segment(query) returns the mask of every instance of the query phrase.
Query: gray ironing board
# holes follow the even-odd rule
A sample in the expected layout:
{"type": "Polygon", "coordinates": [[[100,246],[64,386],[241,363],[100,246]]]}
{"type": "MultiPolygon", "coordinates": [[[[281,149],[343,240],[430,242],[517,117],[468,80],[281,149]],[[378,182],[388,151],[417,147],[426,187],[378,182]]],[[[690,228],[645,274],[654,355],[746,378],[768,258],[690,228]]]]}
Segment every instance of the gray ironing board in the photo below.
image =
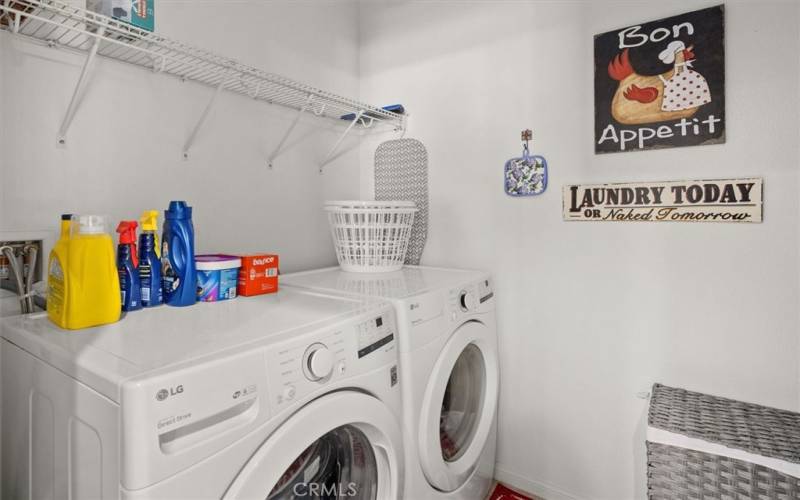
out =
{"type": "Polygon", "coordinates": [[[428,158],[427,151],[422,143],[415,139],[398,139],[384,142],[377,149],[375,155],[375,197],[376,201],[401,200],[414,202],[419,210],[415,216],[405,263],[413,265],[419,264],[427,236],[429,203],[428,196],[428,158]]]}

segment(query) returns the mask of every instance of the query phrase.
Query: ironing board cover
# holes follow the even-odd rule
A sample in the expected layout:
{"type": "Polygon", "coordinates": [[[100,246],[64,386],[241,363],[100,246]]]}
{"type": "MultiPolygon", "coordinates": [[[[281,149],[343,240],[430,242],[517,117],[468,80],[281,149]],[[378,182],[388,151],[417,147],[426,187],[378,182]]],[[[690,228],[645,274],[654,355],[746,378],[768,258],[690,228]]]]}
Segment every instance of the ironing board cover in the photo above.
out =
{"type": "Polygon", "coordinates": [[[419,264],[426,241],[428,224],[428,157],[426,147],[417,139],[397,139],[381,143],[375,152],[375,199],[379,201],[402,200],[414,202],[419,210],[415,216],[405,263],[413,265],[419,264]]]}

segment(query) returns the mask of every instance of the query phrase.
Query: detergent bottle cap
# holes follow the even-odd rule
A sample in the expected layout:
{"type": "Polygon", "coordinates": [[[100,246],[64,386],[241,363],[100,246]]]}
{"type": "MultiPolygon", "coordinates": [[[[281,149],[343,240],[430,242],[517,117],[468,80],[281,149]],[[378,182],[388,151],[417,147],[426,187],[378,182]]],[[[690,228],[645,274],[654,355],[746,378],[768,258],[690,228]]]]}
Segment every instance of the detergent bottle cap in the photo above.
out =
{"type": "Polygon", "coordinates": [[[106,232],[106,217],[99,215],[73,215],[72,220],[71,229],[73,232],[77,230],[78,234],[90,235],[103,234],[106,232]]]}
{"type": "Polygon", "coordinates": [[[61,214],[60,233],[60,238],[69,238],[70,236],[73,214],[61,214]]]}
{"type": "Polygon", "coordinates": [[[171,201],[168,210],[165,211],[165,218],[173,220],[178,219],[191,219],[192,215],[192,208],[184,201],[171,201]]]}
{"type": "Polygon", "coordinates": [[[140,218],[142,231],[157,231],[158,210],[147,210],[142,213],[140,218]]]}
{"type": "Polygon", "coordinates": [[[136,240],[136,230],[139,224],[135,221],[121,221],[117,227],[116,232],[119,233],[119,244],[134,244],[136,240]]]}

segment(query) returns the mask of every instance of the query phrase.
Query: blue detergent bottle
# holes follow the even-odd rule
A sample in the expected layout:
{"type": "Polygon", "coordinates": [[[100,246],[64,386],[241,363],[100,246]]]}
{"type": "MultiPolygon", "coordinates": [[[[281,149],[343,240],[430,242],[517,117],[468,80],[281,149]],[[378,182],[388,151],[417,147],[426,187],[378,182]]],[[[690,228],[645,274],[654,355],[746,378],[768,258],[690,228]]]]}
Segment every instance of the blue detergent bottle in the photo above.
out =
{"type": "Polygon", "coordinates": [[[157,230],[158,210],[147,210],[142,215],[140,219],[142,232],[139,238],[139,273],[141,289],[141,299],[143,307],[153,307],[163,304],[162,281],[162,270],[157,230]]]}
{"type": "Polygon", "coordinates": [[[192,220],[192,209],[183,201],[171,201],[169,207],[165,212],[165,220],[163,229],[161,259],[162,269],[163,299],[166,304],[172,306],[187,306],[194,305],[197,300],[197,277],[194,246],[194,232],[192,220]]]}
{"type": "Polygon", "coordinates": [[[138,266],[138,258],[136,250],[136,237],[137,221],[121,221],[116,230],[119,234],[119,240],[117,256],[117,266],[119,277],[122,307],[122,311],[134,311],[142,308],[140,284],[138,266]]]}

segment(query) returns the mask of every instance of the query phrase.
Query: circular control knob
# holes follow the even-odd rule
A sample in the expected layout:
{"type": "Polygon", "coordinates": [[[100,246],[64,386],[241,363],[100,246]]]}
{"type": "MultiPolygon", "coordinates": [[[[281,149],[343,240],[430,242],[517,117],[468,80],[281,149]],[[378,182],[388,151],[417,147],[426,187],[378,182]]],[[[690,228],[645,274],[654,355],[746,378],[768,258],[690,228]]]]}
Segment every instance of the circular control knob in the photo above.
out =
{"type": "Polygon", "coordinates": [[[476,296],[470,291],[462,291],[460,295],[460,304],[463,311],[470,311],[476,309],[478,306],[478,302],[476,296]]]}
{"type": "Polygon", "coordinates": [[[307,349],[305,357],[305,366],[307,373],[312,380],[319,380],[328,377],[331,373],[333,369],[333,356],[329,349],[324,344],[314,344],[307,349]]]}

